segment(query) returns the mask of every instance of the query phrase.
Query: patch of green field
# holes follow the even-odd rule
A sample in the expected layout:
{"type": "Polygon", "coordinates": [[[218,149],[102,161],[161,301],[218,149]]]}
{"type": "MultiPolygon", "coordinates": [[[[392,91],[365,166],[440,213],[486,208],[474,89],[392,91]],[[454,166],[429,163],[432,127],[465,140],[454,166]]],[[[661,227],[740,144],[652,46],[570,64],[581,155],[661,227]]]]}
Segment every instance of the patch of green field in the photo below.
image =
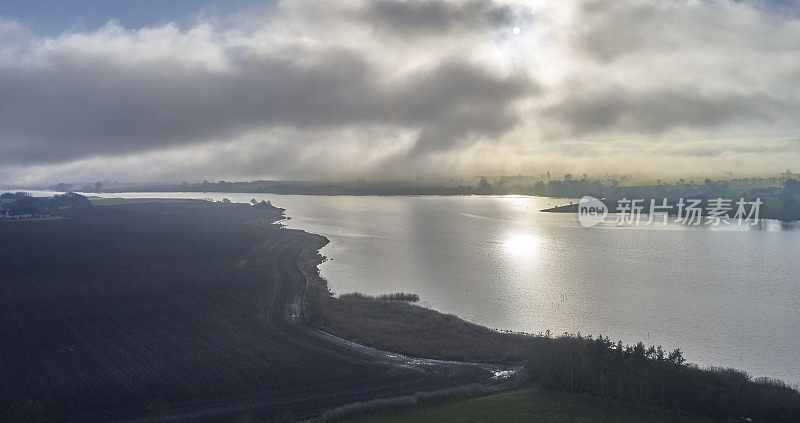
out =
{"type": "Polygon", "coordinates": [[[135,204],[145,203],[162,202],[168,202],[172,203],[181,202],[194,201],[194,200],[174,198],[115,198],[93,197],[87,197],[93,205],[112,205],[135,204]]]}
{"type": "Polygon", "coordinates": [[[483,396],[444,402],[445,403],[417,406],[398,410],[381,412],[364,416],[348,421],[353,422],[375,422],[379,423],[402,422],[434,423],[449,422],[490,422],[587,423],[636,422],[663,423],[672,422],[699,423],[713,423],[713,420],[665,411],[650,409],[641,409],[631,406],[580,395],[556,392],[534,387],[526,387],[483,396]]]}

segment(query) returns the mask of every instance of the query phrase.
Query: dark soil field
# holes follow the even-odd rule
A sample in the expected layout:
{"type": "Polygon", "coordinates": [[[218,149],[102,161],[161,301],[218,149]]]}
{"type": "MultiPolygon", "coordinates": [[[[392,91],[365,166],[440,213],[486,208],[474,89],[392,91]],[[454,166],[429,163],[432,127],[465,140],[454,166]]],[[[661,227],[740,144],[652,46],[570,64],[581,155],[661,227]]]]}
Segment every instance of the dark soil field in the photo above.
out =
{"type": "Polygon", "coordinates": [[[61,210],[64,219],[0,223],[0,420],[91,421],[126,420],[236,420],[245,415],[257,420],[273,419],[292,420],[314,417],[331,408],[354,402],[492,381],[494,366],[408,359],[346,342],[304,324],[300,313],[305,279],[297,266],[298,255],[317,238],[300,231],[282,229],[271,223],[281,218],[280,211],[245,205],[193,202],[108,205],[61,210]]]}

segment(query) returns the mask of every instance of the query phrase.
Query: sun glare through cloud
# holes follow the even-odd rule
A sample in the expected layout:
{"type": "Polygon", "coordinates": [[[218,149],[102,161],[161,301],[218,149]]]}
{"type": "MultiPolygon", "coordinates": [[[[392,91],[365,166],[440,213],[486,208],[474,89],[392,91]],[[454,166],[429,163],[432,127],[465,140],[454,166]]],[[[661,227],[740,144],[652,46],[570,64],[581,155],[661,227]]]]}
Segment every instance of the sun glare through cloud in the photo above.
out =
{"type": "Polygon", "coordinates": [[[794,18],[753,2],[662,2],[573,0],[562,2],[493,1],[284,1],[225,16],[206,13],[181,22],[155,21],[143,26],[127,26],[112,19],[97,27],[74,27],[41,33],[9,14],[0,15],[0,80],[6,112],[0,117],[0,177],[12,182],[60,181],[82,162],[80,174],[97,180],[113,173],[124,180],[203,179],[209,171],[220,178],[371,178],[384,179],[472,177],[476,169],[493,174],[526,174],[547,170],[605,173],[624,165],[631,172],[671,175],[699,170],[717,174],[735,170],[754,173],[789,167],[800,158],[797,65],[799,31],[794,18]],[[184,163],[182,155],[214,151],[207,159],[184,163]],[[144,155],[161,155],[163,164],[156,168],[142,162],[144,155]],[[339,167],[341,161],[356,162],[356,166],[339,167]],[[25,171],[33,165],[38,169],[36,176],[25,171]],[[327,161],[316,157],[323,150],[327,161]]]}

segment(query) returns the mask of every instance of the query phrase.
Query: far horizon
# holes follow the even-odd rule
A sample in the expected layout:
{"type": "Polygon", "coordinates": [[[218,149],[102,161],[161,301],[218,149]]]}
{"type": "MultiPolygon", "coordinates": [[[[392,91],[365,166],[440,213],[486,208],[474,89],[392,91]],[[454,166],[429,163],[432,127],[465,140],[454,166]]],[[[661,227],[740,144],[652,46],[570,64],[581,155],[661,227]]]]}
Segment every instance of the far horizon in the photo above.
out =
{"type": "Polygon", "coordinates": [[[468,177],[452,177],[407,179],[356,178],[350,179],[257,179],[245,180],[203,179],[187,181],[154,181],[136,182],[105,179],[92,181],[63,181],[25,185],[21,184],[0,184],[0,189],[8,191],[21,190],[35,190],[74,191],[90,193],[95,192],[122,192],[126,187],[141,191],[147,188],[153,188],[159,191],[180,191],[188,187],[196,191],[198,185],[218,186],[223,185],[243,186],[265,182],[283,184],[341,185],[388,186],[455,187],[459,186],[477,188],[483,178],[492,184],[516,185],[541,181],[587,181],[634,186],[701,184],[708,180],[717,182],[724,181],[732,181],[777,186],[787,179],[799,179],[800,175],[789,169],[769,173],[753,174],[735,174],[728,172],[717,174],[658,175],[636,174],[609,174],[597,175],[572,173],[554,174],[548,171],[537,174],[493,175],[478,174],[468,177]]]}

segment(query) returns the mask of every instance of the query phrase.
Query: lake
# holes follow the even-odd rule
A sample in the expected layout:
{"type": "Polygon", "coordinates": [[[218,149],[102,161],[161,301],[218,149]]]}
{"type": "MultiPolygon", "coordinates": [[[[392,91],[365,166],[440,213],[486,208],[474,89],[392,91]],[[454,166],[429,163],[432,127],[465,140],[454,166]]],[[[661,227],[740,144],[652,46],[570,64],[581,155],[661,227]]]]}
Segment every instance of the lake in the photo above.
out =
{"type": "Polygon", "coordinates": [[[419,294],[420,304],[492,328],[537,333],[547,331],[602,335],[628,343],[641,341],[670,349],[680,347],[688,360],[703,366],[711,365],[740,368],[756,376],[776,377],[791,383],[800,383],[800,338],[795,327],[800,320],[800,228],[775,221],[764,221],[757,227],[695,227],[676,224],[632,227],[602,224],[592,228],[581,227],[575,214],[541,213],[542,208],[568,203],[569,199],[505,196],[429,197],[371,197],[212,193],[135,193],[102,195],[114,197],[151,197],[226,198],[241,202],[266,199],[287,210],[287,226],[325,235],[332,242],[321,251],[329,260],[321,265],[321,273],[335,293],[361,292],[368,294],[406,292],[419,294]]]}

